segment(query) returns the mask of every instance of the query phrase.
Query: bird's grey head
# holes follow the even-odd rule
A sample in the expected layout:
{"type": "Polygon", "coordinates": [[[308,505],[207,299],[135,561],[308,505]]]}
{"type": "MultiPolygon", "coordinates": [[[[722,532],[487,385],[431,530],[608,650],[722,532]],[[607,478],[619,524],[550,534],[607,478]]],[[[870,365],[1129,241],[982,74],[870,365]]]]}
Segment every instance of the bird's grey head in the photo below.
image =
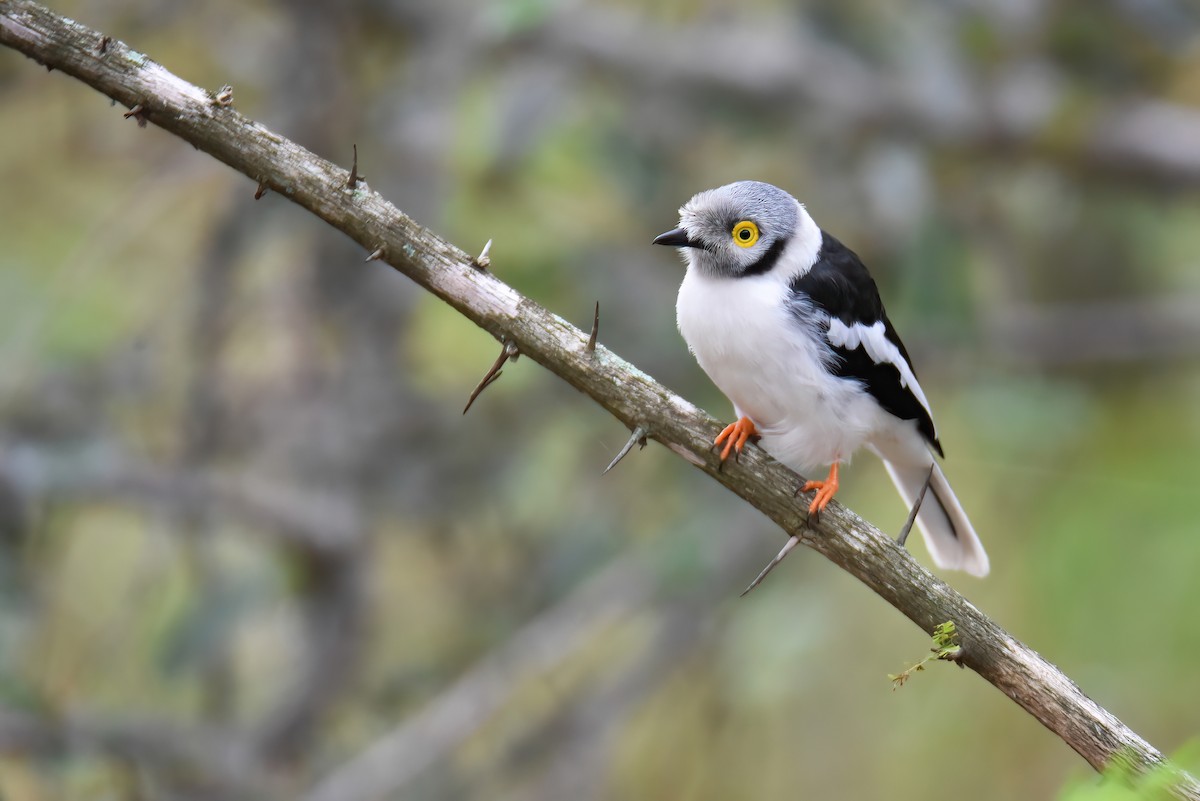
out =
{"type": "Polygon", "coordinates": [[[802,208],[790,194],[770,184],[754,181],[741,181],[697,194],[680,209],[680,227],[658,236],[653,243],[683,248],[691,266],[712,277],[736,277],[761,274],[771,269],[800,227],[802,208]]]}

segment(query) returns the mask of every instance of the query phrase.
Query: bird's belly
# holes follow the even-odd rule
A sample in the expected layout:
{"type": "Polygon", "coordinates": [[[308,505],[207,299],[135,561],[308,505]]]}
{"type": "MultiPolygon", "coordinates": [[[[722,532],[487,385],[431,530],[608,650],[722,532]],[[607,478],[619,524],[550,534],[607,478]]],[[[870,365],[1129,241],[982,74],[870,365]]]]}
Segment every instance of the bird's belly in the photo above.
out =
{"type": "Polygon", "coordinates": [[[857,393],[839,400],[831,400],[829,396],[815,399],[802,410],[784,418],[778,424],[759,427],[762,438],[759,444],[776,459],[808,477],[819,467],[837,462],[848,463],[854,453],[870,439],[877,426],[877,407],[866,401],[857,393]]]}
{"type": "Polygon", "coordinates": [[[880,425],[878,406],[859,383],[836,377],[827,369],[831,356],[816,329],[808,333],[783,304],[778,284],[758,279],[696,280],[689,274],[681,287],[677,309],[679,328],[698,362],[721,391],[732,401],[738,412],[751,418],[762,437],[760,444],[779,461],[804,474],[819,466],[847,460],[880,425]]]}

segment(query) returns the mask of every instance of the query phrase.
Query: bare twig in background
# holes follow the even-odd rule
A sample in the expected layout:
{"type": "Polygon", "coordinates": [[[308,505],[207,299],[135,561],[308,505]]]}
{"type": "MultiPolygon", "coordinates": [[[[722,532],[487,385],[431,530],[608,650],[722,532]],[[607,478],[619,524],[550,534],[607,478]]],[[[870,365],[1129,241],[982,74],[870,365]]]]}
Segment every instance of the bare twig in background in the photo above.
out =
{"type": "Polygon", "coordinates": [[[342,801],[346,799],[371,799],[389,796],[412,780],[419,773],[471,735],[511,697],[513,684],[555,666],[595,636],[597,631],[614,623],[648,600],[654,586],[644,567],[632,559],[616,560],[549,611],[532,620],[421,711],[379,739],[325,779],[308,795],[306,801],[342,801]]]}
{"type": "Polygon", "coordinates": [[[99,466],[59,463],[29,454],[0,454],[0,468],[28,498],[55,498],[74,501],[110,498],[136,499],[152,509],[160,509],[176,516],[198,515],[203,510],[228,518],[246,520],[254,531],[262,532],[269,540],[302,551],[337,554],[355,550],[362,544],[356,509],[332,493],[294,487],[252,476],[233,476],[200,470],[170,471],[154,465],[135,463],[115,454],[99,466]]]}
{"type": "Polygon", "coordinates": [[[107,755],[127,761],[147,773],[152,789],[168,783],[177,794],[170,797],[254,799],[270,795],[274,780],[258,766],[246,758],[251,752],[241,735],[231,730],[212,727],[170,725],[155,721],[114,719],[110,713],[76,711],[69,714],[39,716],[0,709],[0,751],[7,753],[26,753],[53,759],[71,751],[107,755]]]}
{"type": "MultiPolygon", "coordinates": [[[[101,35],[28,2],[19,1],[0,6],[0,42],[85,82],[131,109],[138,108],[139,119],[154,123],[281,194],[347,234],[364,248],[386,247],[389,263],[495,336],[504,339],[600,404],[629,428],[645,422],[657,440],[744,498],[776,523],[865,584],[928,633],[945,621],[954,621],[961,636],[963,663],[985,678],[1059,736],[1097,769],[1119,755],[1144,769],[1162,762],[1162,754],[1079,690],[1063,673],[1001,628],[882,533],[840,505],[831,506],[812,530],[807,529],[792,496],[796,477],[754,448],[746,451],[741,462],[722,471],[708,448],[719,427],[712,418],[602,347],[588,354],[586,334],[476,267],[470,256],[417,224],[377,194],[363,188],[345,189],[348,173],[228,108],[214,106],[206,92],[185,82],[121,43],[113,40],[102,57],[95,53],[101,35]]],[[[1175,790],[1180,798],[1200,799],[1200,786],[1188,777],[1175,790]]]]}
{"type": "MultiPolygon", "coordinates": [[[[211,238],[195,284],[194,295],[196,299],[191,327],[188,389],[180,423],[183,439],[178,469],[181,474],[197,472],[207,467],[218,453],[222,419],[226,413],[220,399],[223,386],[219,369],[220,355],[228,339],[227,308],[233,285],[235,255],[252,234],[245,215],[234,212],[226,214],[217,227],[217,235],[211,238]]],[[[224,590],[214,552],[212,507],[207,504],[174,510],[184,533],[184,553],[203,603],[214,603],[224,590]]],[[[226,640],[211,646],[215,652],[207,655],[202,666],[203,710],[206,721],[218,725],[228,723],[235,709],[233,668],[229,645],[226,640]]]]}
{"type": "Polygon", "coordinates": [[[1200,298],[1185,296],[1162,299],[1131,299],[1126,301],[1083,304],[1061,304],[1032,307],[1025,305],[1009,306],[988,316],[986,328],[990,345],[1004,358],[1016,362],[1050,366],[1188,358],[1200,353],[1200,298]]]}
{"type": "MultiPolygon", "coordinates": [[[[1000,68],[973,75],[967,64],[952,61],[946,71],[962,77],[941,81],[920,58],[909,64],[875,63],[810,26],[801,14],[762,11],[753,18],[668,24],[611,4],[577,2],[560,4],[537,25],[511,33],[520,39],[523,53],[570,67],[584,61],[590,74],[604,73],[653,108],[665,107],[685,120],[681,129],[697,123],[685,103],[675,102],[682,92],[702,97],[733,96],[760,101],[763,107],[822,121],[828,130],[866,132],[888,130],[904,135],[911,133],[983,159],[1046,158],[1098,175],[1170,187],[1200,183],[1200,140],[1193,134],[1200,124],[1200,111],[1186,105],[1147,98],[1106,99],[1087,112],[1087,120],[1065,136],[1057,127],[1063,110],[1077,101],[1070,76],[1041,54],[1014,58],[1000,68]]],[[[463,27],[452,3],[394,4],[383,9],[401,24],[437,27],[439,19],[463,27]]],[[[477,17],[469,32],[477,53],[513,51],[512,37],[496,35],[477,17]]]]}
{"type": "MultiPolygon", "coordinates": [[[[424,708],[332,772],[305,797],[305,801],[367,801],[396,794],[437,761],[444,759],[512,698],[519,685],[563,663],[606,628],[619,624],[650,603],[658,590],[651,574],[639,560],[626,556],[611,563],[553,607],[528,623],[424,708]]],[[[655,636],[648,637],[641,655],[597,687],[568,714],[585,733],[580,747],[572,748],[545,780],[559,792],[543,792],[545,798],[580,797],[583,787],[602,788],[601,781],[588,782],[579,772],[580,763],[574,759],[609,738],[619,710],[635,704],[656,681],[661,681],[707,626],[706,621],[696,616],[697,597],[722,593],[723,581],[712,581],[682,597],[672,600],[654,621],[655,636]]],[[[732,577],[754,558],[744,541],[730,540],[715,557],[718,578],[732,577]]]]}
{"type": "MultiPolygon", "coordinates": [[[[529,739],[543,739],[548,728],[560,746],[547,756],[549,763],[531,787],[500,801],[543,799],[551,801],[568,798],[580,801],[607,796],[606,769],[620,744],[620,724],[631,708],[637,708],[656,687],[672,678],[674,670],[687,663],[683,656],[704,648],[707,640],[717,632],[712,620],[696,613],[696,609],[713,608],[725,594],[725,586],[753,564],[758,552],[744,537],[723,538],[709,558],[714,565],[714,578],[659,606],[651,623],[653,630],[640,654],[616,670],[611,670],[541,730],[535,730],[529,739]]],[[[506,761],[535,760],[547,750],[518,741],[511,749],[506,761]]],[[[738,520],[745,520],[749,529],[755,514],[747,507],[735,516],[734,528],[741,529],[738,520]]],[[[524,765],[514,765],[520,776],[529,774],[524,765]]],[[[641,598],[643,607],[654,599],[641,598]]]]}
{"type": "Polygon", "coordinates": [[[548,54],[581,56],[594,67],[619,76],[654,76],[653,81],[622,81],[636,91],[678,94],[681,86],[703,96],[733,95],[767,100],[769,107],[820,118],[840,131],[886,128],[917,132],[946,146],[991,157],[1019,154],[1063,157],[1094,173],[1123,173],[1134,179],[1171,186],[1200,182],[1200,110],[1156,100],[1116,101],[1091,113],[1091,123],[1080,127],[1079,140],[1069,143],[1045,137],[1044,130],[1072,97],[1052,65],[1038,59],[1015,63],[976,83],[932,80],[927,72],[875,65],[807,27],[800,15],[789,14],[766,20],[760,14],[747,24],[706,22],[657,31],[653,23],[621,7],[575,4],[524,36],[548,54]]]}

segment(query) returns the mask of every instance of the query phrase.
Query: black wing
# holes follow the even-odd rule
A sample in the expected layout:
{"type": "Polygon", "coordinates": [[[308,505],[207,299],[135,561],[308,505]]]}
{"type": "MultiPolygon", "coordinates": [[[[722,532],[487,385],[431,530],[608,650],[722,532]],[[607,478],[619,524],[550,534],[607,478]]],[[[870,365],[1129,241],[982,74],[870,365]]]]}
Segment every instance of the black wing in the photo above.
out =
{"type": "Polygon", "coordinates": [[[887,316],[874,281],[856,254],[828,233],[822,232],[822,246],[813,267],[791,281],[790,290],[795,295],[806,297],[812,304],[826,313],[854,335],[850,340],[858,345],[850,348],[828,340],[828,345],[837,357],[833,365],[834,372],[840,377],[859,380],[884,409],[900,419],[916,421],[918,429],[939,455],[944,455],[930,414],[922,400],[921,389],[905,386],[901,366],[894,359],[872,357],[859,334],[870,334],[866,331],[882,321],[884,337],[894,346],[915,384],[916,378],[908,353],[887,316]]]}

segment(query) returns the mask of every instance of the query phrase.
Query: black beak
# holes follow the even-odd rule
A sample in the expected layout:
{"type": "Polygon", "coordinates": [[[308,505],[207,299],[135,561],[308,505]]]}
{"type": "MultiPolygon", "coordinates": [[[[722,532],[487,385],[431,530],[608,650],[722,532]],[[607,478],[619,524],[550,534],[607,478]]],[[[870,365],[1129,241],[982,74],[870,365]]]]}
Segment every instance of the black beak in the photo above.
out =
{"type": "Polygon", "coordinates": [[[687,231],[683,228],[676,228],[676,229],[660,234],[653,240],[653,244],[676,247],[702,247],[701,245],[690,240],[688,236],[687,231]]]}

